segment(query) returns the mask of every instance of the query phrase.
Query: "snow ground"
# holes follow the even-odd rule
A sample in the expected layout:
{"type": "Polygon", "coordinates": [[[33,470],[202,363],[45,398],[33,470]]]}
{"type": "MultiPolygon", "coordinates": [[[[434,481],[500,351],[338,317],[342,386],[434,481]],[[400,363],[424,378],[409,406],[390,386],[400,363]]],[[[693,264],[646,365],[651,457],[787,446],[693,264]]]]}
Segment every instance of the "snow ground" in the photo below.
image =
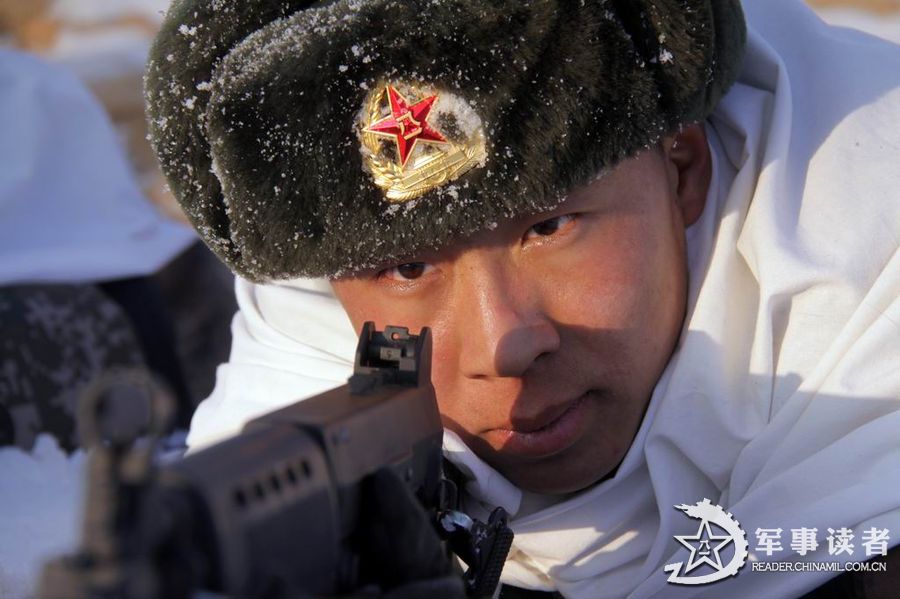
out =
{"type": "MultiPolygon", "coordinates": [[[[63,28],[54,47],[47,53],[47,58],[65,65],[87,82],[115,78],[143,72],[152,39],[152,30],[134,26],[118,25],[100,29],[85,29],[63,28]]],[[[117,19],[137,18],[145,19],[148,26],[161,23],[169,1],[163,0],[56,0],[51,10],[52,15],[65,23],[76,25],[115,23],[117,19]]]]}
{"type": "Polygon", "coordinates": [[[831,24],[855,28],[900,44],[900,13],[892,15],[877,15],[859,10],[848,8],[844,9],[832,8],[817,11],[824,20],[831,24]]]}
{"type": "Polygon", "coordinates": [[[137,15],[144,16],[160,22],[170,3],[168,0],[56,0],[52,8],[52,15],[67,21],[89,23],[137,15]]]}
{"type": "Polygon", "coordinates": [[[0,599],[17,599],[30,597],[44,559],[73,550],[79,537],[80,517],[82,510],[82,480],[86,464],[84,452],[79,452],[70,457],[65,454],[51,435],[41,434],[30,454],[13,447],[0,447],[0,503],[2,515],[0,519],[0,599]]]}

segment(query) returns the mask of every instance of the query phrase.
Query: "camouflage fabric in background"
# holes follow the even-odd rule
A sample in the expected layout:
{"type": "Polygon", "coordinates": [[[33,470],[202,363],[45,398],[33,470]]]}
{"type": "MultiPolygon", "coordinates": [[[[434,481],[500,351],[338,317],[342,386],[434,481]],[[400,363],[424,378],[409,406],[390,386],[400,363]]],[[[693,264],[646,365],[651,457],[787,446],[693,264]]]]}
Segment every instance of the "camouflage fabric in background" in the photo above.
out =
{"type": "Polygon", "coordinates": [[[120,307],[93,285],[44,285],[13,286],[0,288],[0,445],[15,445],[25,450],[31,449],[38,434],[45,432],[53,434],[65,451],[72,451],[79,446],[74,412],[78,396],[92,379],[111,366],[142,366],[144,360],[139,344],[129,322],[120,307]]]}
{"type": "Polygon", "coordinates": [[[213,391],[217,366],[228,360],[231,346],[231,322],[237,309],[236,299],[234,293],[234,277],[224,264],[220,262],[208,248],[198,241],[153,276],[172,319],[175,349],[183,367],[185,382],[192,398],[191,411],[213,391]]]}

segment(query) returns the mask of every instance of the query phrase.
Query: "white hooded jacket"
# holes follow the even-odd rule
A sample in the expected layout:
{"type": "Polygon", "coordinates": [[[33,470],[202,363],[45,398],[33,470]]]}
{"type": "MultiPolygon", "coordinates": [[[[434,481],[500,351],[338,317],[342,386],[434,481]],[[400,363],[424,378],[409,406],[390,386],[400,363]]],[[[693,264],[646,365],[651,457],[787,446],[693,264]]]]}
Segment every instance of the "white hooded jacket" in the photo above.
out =
{"type": "MultiPolygon", "coordinates": [[[[738,81],[705,124],[713,156],[713,179],[703,217],[687,231],[690,280],[688,313],[679,346],[656,387],[641,428],[615,476],[564,501],[524,494],[469,451],[454,434],[445,433],[445,453],[474,479],[467,488],[471,510],[481,512],[501,504],[511,513],[516,538],[502,580],[526,588],[557,590],[567,597],[794,597],[819,586],[835,572],[778,573],[751,572],[751,561],[863,561],[877,554],[878,544],[861,542],[871,529],[889,530],[888,548],[900,542],[900,144],[900,48],[860,33],[827,26],[797,1],[759,0],[745,5],[750,30],[746,58],[738,81]],[[668,584],[666,564],[685,564],[693,555],[673,537],[697,533],[698,522],[674,506],[695,504],[705,498],[729,511],[746,533],[748,562],[736,575],[703,587],[668,584]],[[827,529],[853,531],[855,553],[830,555],[827,529]],[[817,547],[801,554],[791,549],[793,529],[816,529],[817,547]],[[780,530],[780,550],[767,549],[757,530],[780,530]]],[[[356,335],[325,281],[298,281],[260,286],[237,280],[240,311],[233,324],[234,343],[230,362],[220,367],[216,389],[196,414],[188,443],[198,447],[234,433],[251,417],[343,383],[350,372],[356,335]]]]}

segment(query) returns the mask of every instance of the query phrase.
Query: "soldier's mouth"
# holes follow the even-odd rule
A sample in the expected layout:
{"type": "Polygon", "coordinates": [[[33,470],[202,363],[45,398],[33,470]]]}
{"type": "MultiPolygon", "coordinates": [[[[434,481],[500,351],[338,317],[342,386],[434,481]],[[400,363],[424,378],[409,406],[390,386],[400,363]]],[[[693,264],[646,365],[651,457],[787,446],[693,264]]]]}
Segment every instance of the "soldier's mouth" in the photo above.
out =
{"type": "Polygon", "coordinates": [[[554,413],[548,411],[525,423],[507,428],[496,428],[486,432],[485,437],[494,447],[503,453],[532,458],[547,457],[563,451],[572,445],[582,436],[587,421],[586,417],[594,392],[588,391],[575,399],[568,404],[556,409],[554,413]]]}

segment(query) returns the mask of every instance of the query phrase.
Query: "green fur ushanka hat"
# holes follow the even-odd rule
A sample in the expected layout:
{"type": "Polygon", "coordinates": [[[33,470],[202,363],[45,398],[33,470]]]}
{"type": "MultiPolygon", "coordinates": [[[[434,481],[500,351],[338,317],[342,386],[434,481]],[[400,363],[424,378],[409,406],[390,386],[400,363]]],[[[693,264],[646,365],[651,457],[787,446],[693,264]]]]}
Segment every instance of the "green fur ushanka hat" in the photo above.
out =
{"type": "Polygon", "coordinates": [[[494,226],[503,219],[553,209],[571,190],[686,124],[703,121],[734,80],[742,58],[746,30],[738,0],[345,0],[322,2],[295,0],[174,0],[152,50],[145,81],[152,140],[172,190],[206,243],[238,274],[255,281],[340,275],[407,259],[415,253],[494,226]]]}

